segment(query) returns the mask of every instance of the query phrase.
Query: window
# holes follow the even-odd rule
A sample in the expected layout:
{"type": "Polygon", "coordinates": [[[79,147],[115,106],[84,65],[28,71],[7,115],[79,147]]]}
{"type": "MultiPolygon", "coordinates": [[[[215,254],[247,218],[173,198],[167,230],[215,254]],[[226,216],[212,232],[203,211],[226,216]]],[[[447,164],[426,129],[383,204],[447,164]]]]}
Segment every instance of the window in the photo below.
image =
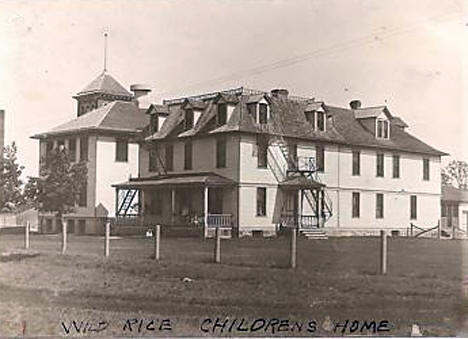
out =
{"type": "Polygon", "coordinates": [[[86,221],[82,219],[79,219],[78,222],[78,233],[82,234],[86,233],[86,221]]]}
{"type": "Polygon", "coordinates": [[[262,187],[258,187],[260,188],[257,188],[257,216],[266,216],[266,188],[262,187]]]}
{"type": "Polygon", "coordinates": [[[125,140],[116,140],[116,161],[119,162],[127,162],[128,160],[128,142],[125,140]]]}
{"type": "Polygon", "coordinates": [[[258,168],[267,168],[268,156],[268,139],[264,137],[258,137],[257,141],[258,155],[257,160],[258,160],[257,164],[258,168]]]}
{"type": "Polygon", "coordinates": [[[316,167],[317,171],[322,172],[326,171],[325,170],[325,151],[323,146],[316,146],[316,167]]]}
{"type": "Polygon", "coordinates": [[[192,109],[189,109],[185,110],[185,130],[188,130],[193,128],[194,124],[194,113],[192,109]]]}
{"type": "Polygon", "coordinates": [[[411,195],[410,198],[410,219],[417,219],[417,196],[415,195],[411,195]]]}
{"type": "Polygon", "coordinates": [[[266,124],[268,121],[268,108],[267,104],[263,103],[260,103],[259,106],[259,123],[262,124],[266,124]]]}
{"type": "Polygon", "coordinates": [[[253,118],[256,123],[257,119],[257,103],[251,103],[247,104],[247,109],[249,113],[253,118]]]}
{"type": "Polygon", "coordinates": [[[218,113],[218,125],[222,125],[226,124],[227,120],[227,105],[223,103],[224,104],[219,104],[217,105],[218,113]]]}
{"type": "Polygon", "coordinates": [[[427,180],[426,181],[430,179],[430,174],[429,159],[425,158],[423,160],[423,180],[427,180]]]}
{"type": "Polygon", "coordinates": [[[71,162],[75,162],[76,160],[76,139],[74,138],[70,139],[69,140],[69,157],[71,162]]]}
{"type": "Polygon", "coordinates": [[[379,193],[377,193],[376,196],[376,218],[379,219],[385,218],[384,217],[384,198],[383,194],[379,193]]]}
{"type": "Polygon", "coordinates": [[[191,170],[192,168],[192,143],[190,142],[185,142],[184,147],[184,169],[187,170],[191,170]]]}
{"type": "Polygon", "coordinates": [[[376,134],[377,138],[389,139],[389,122],[384,120],[377,120],[376,123],[376,134]]]}
{"type": "Polygon", "coordinates": [[[222,168],[226,167],[226,139],[222,138],[218,138],[216,144],[216,167],[218,168],[222,168]]]}
{"type": "Polygon", "coordinates": [[[377,153],[376,160],[376,176],[379,177],[384,177],[384,154],[382,153],[377,153]]]}
{"type": "Polygon", "coordinates": [[[149,154],[149,171],[152,172],[156,171],[157,169],[157,162],[158,152],[157,145],[153,145],[150,149],[149,154]]]}
{"type": "Polygon", "coordinates": [[[359,218],[360,216],[360,193],[358,192],[353,192],[352,195],[352,218],[359,218]]]}
{"type": "Polygon", "coordinates": [[[63,139],[59,139],[57,142],[57,149],[59,150],[63,150],[65,147],[65,141],[63,139]]]}
{"type": "Polygon", "coordinates": [[[316,111],[308,111],[304,113],[306,114],[305,115],[307,122],[309,122],[315,130],[315,117],[316,111]]]}
{"type": "Polygon", "coordinates": [[[165,166],[166,171],[172,171],[173,169],[173,145],[171,144],[166,144],[165,149],[165,166]]]}
{"type": "Polygon", "coordinates": [[[400,176],[400,156],[398,155],[393,155],[393,178],[399,178],[400,176]]]}
{"type": "Polygon", "coordinates": [[[459,217],[459,213],[458,204],[453,204],[452,206],[453,212],[452,210],[452,215],[454,218],[458,218],[459,217]]]}
{"type": "Polygon", "coordinates": [[[81,137],[80,138],[80,161],[87,161],[88,159],[88,138],[87,136],[83,136],[81,137]]]}
{"type": "Polygon", "coordinates": [[[87,205],[87,183],[84,183],[81,187],[79,194],[78,203],[79,206],[82,207],[86,207],[87,205]]]}
{"type": "Polygon", "coordinates": [[[352,154],[352,175],[355,176],[359,176],[360,174],[360,151],[353,151],[352,154]]]}
{"type": "Polygon", "coordinates": [[[325,131],[325,113],[323,112],[318,112],[316,113],[317,121],[317,129],[320,131],[325,131]]]}
{"type": "Polygon", "coordinates": [[[150,117],[150,132],[153,133],[157,132],[159,128],[159,118],[157,114],[151,114],[150,117]]]}

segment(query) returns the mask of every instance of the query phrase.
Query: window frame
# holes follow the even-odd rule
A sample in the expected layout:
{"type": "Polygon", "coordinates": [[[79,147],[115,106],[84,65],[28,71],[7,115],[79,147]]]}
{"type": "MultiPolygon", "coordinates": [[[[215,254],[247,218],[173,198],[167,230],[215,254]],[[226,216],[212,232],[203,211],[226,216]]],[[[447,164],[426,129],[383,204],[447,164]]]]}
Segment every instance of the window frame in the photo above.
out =
{"type": "Polygon", "coordinates": [[[69,138],[68,141],[68,151],[69,157],[71,162],[76,162],[77,152],[76,153],[77,147],[76,142],[76,138],[69,138]],[[73,144],[73,148],[72,146],[73,144]]]}
{"type": "Polygon", "coordinates": [[[115,161],[118,162],[128,162],[129,145],[128,140],[124,139],[116,139],[115,142],[116,146],[115,157],[115,161]],[[119,152],[123,150],[125,150],[123,154],[123,155],[119,152]],[[120,146],[122,148],[119,148],[119,144],[120,146]],[[124,147],[122,146],[123,144],[124,146],[124,147]]]}
{"type": "Polygon", "coordinates": [[[184,170],[192,170],[193,168],[193,145],[191,141],[186,141],[184,144],[184,170]]]}
{"type": "Polygon", "coordinates": [[[423,180],[425,181],[429,181],[430,179],[430,159],[428,158],[423,158],[423,180]]]}
{"type": "Polygon", "coordinates": [[[81,186],[78,199],[78,206],[81,207],[87,207],[88,203],[87,194],[87,182],[86,182],[81,186]]]}
{"type": "Polygon", "coordinates": [[[216,140],[216,168],[226,168],[227,166],[227,141],[225,137],[218,137],[216,140]]]}
{"type": "Polygon", "coordinates": [[[184,130],[188,130],[193,129],[194,125],[194,120],[195,114],[193,109],[189,108],[187,108],[186,110],[185,108],[184,126],[184,130]]]}
{"type": "Polygon", "coordinates": [[[382,193],[376,193],[376,203],[375,207],[376,209],[376,213],[375,215],[376,219],[384,219],[384,194],[382,193]]]}
{"type": "Polygon", "coordinates": [[[260,124],[267,124],[269,119],[268,114],[268,104],[264,103],[258,103],[258,121],[256,121],[260,124]],[[263,109],[264,107],[264,111],[263,109]]]}
{"type": "Polygon", "coordinates": [[[398,154],[393,154],[392,157],[392,178],[396,179],[400,178],[400,155],[398,154]]]}
{"type": "Polygon", "coordinates": [[[165,164],[164,162],[165,169],[168,173],[169,172],[174,170],[174,145],[171,143],[166,143],[165,146],[165,164]]]}
{"type": "Polygon", "coordinates": [[[410,219],[412,220],[416,220],[417,218],[417,196],[415,195],[410,195],[410,219]]]}
{"type": "Polygon", "coordinates": [[[360,192],[352,192],[352,218],[356,219],[359,218],[360,218],[360,192]]]}
{"type": "Polygon", "coordinates": [[[267,188],[265,187],[257,187],[256,194],[256,216],[259,217],[266,217],[267,215],[267,188]]]}
{"type": "Polygon", "coordinates": [[[225,103],[218,103],[217,106],[217,125],[220,126],[225,125],[227,122],[227,117],[228,105],[225,103]],[[221,118],[222,116],[222,120],[221,118]]]}
{"type": "Polygon", "coordinates": [[[352,153],[352,176],[359,176],[361,175],[360,171],[361,165],[360,158],[361,152],[358,150],[353,150],[352,153]]]}
{"type": "Polygon", "coordinates": [[[316,111],[315,117],[316,123],[316,128],[314,128],[318,131],[326,131],[326,119],[325,112],[316,111]]]}
{"type": "Polygon", "coordinates": [[[268,167],[268,148],[269,146],[268,139],[264,137],[257,137],[257,168],[262,169],[267,169],[268,167]]]}
{"type": "Polygon", "coordinates": [[[376,153],[376,177],[381,177],[381,178],[385,177],[385,154],[380,152],[376,153]]]}

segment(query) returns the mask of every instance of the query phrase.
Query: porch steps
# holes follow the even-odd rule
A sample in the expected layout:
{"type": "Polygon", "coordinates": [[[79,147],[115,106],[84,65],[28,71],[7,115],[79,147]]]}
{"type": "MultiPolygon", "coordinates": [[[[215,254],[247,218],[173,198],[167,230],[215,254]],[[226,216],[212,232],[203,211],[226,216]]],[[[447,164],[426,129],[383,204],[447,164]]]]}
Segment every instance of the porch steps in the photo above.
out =
{"type": "Polygon", "coordinates": [[[308,239],[324,240],[328,239],[328,237],[326,233],[323,229],[317,228],[311,228],[309,229],[302,229],[301,228],[300,233],[308,239]]]}

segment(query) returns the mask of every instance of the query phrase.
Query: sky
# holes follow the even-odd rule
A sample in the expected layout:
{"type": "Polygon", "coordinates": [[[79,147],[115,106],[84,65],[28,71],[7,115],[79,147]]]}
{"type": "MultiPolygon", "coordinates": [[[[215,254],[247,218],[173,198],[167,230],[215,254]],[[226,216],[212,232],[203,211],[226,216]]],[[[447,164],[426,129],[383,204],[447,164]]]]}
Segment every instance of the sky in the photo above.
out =
{"type": "Polygon", "coordinates": [[[145,0],[15,0],[0,0],[0,108],[6,111],[6,143],[17,142],[19,160],[26,168],[25,175],[37,175],[39,145],[30,137],[76,117],[76,102],[72,97],[103,71],[103,33],[109,33],[107,66],[109,73],[127,88],[134,83],[148,84],[152,88],[151,101],[158,103],[165,98],[172,98],[242,86],[269,91],[274,88],[287,88],[292,95],[315,97],[333,105],[348,106],[349,101],[359,98],[364,106],[387,105],[393,115],[402,117],[409,126],[408,131],[434,147],[451,154],[442,160],[444,164],[453,159],[468,160],[467,134],[468,130],[468,96],[464,95],[468,76],[468,1],[434,0],[371,0],[288,0],[211,0],[167,1],[145,0]]]}

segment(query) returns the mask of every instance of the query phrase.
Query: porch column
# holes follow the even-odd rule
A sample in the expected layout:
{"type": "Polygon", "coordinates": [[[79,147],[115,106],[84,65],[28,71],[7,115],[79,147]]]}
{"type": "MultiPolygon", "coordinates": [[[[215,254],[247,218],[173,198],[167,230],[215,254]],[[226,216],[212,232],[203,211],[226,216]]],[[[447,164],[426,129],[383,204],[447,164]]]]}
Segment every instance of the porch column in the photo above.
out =
{"type": "Polygon", "coordinates": [[[175,221],[175,189],[171,189],[171,225],[174,225],[175,221]]]}
{"type": "Polygon", "coordinates": [[[119,213],[118,214],[119,208],[119,192],[120,192],[119,188],[116,188],[115,191],[115,217],[117,217],[119,213]]]}
{"type": "Polygon", "coordinates": [[[302,224],[303,218],[302,220],[303,212],[303,208],[304,194],[304,190],[302,189],[300,189],[300,205],[299,222],[298,220],[299,227],[300,229],[303,225],[302,224]]]}
{"type": "Polygon", "coordinates": [[[209,190],[208,186],[205,186],[204,189],[204,235],[205,239],[207,237],[208,219],[208,214],[209,190]]]}
{"type": "Polygon", "coordinates": [[[316,190],[316,205],[317,223],[317,224],[320,229],[320,219],[321,215],[320,202],[320,190],[316,190]]]}

